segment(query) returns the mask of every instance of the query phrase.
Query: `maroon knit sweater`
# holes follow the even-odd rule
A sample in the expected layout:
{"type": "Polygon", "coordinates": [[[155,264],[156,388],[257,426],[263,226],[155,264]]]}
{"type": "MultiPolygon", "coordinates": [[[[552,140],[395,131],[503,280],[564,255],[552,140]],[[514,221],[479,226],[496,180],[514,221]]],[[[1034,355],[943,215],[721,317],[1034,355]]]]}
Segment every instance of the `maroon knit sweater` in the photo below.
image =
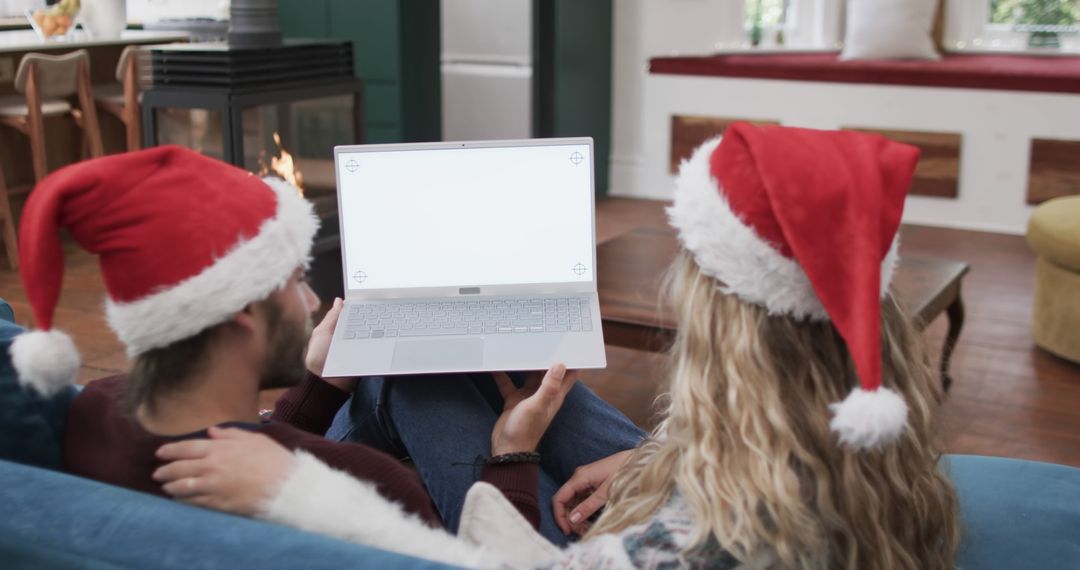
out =
{"type": "MultiPolygon", "coordinates": [[[[271,420],[260,424],[236,423],[221,424],[263,433],[291,450],[303,449],[333,467],[347,472],[360,479],[375,483],[380,494],[402,505],[406,511],[416,514],[435,527],[442,525],[430,496],[416,472],[404,466],[397,459],[363,444],[333,442],[322,437],[337,412],[349,395],[310,373],[302,383],[290,389],[277,403],[271,420]]],[[[151,475],[162,464],[155,456],[156,450],[163,444],[175,441],[208,437],[205,430],[178,436],[162,436],[149,433],[133,420],[124,403],[125,376],[114,376],[91,382],[75,399],[67,414],[64,448],[65,469],[70,473],[115,485],[162,496],[167,496],[151,475]]],[[[534,526],[538,528],[540,517],[538,502],[538,465],[533,462],[484,467],[480,479],[497,487],[534,526]]]]}

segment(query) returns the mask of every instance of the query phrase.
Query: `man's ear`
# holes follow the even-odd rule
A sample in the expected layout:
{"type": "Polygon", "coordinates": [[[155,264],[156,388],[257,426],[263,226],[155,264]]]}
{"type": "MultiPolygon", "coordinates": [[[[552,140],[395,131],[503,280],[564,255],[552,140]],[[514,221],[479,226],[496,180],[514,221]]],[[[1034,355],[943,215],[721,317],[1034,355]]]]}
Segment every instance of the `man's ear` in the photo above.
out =
{"type": "Polygon", "coordinates": [[[249,303],[242,309],[234,314],[231,322],[243,330],[254,332],[258,328],[256,315],[258,310],[255,303],[249,303]]]}

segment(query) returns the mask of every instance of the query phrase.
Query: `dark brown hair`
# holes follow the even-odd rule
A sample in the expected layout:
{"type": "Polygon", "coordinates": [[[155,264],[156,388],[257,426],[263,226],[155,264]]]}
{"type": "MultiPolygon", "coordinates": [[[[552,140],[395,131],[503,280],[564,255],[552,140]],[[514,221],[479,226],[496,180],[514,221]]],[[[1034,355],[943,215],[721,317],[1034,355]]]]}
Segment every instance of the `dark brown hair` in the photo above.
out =
{"type": "MultiPolygon", "coordinates": [[[[190,385],[208,367],[210,350],[225,328],[234,325],[225,322],[206,329],[195,335],[160,348],[150,350],[136,357],[128,378],[127,405],[132,412],[140,406],[145,406],[149,412],[154,413],[157,402],[163,395],[177,392],[190,385]]],[[[283,320],[283,309],[271,299],[265,299],[254,304],[257,310],[266,310],[268,329],[273,331],[280,327],[283,320]]]]}

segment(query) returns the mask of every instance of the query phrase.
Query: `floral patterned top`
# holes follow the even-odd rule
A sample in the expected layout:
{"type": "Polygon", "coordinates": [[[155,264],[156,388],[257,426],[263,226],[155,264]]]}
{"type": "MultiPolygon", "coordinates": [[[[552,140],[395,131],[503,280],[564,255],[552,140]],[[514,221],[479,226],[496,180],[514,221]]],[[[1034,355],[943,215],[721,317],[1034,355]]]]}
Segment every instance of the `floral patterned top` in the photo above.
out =
{"type": "Polygon", "coordinates": [[[563,569],[578,568],[611,569],[635,568],[662,570],[682,568],[717,570],[731,570],[744,569],[744,565],[713,541],[684,555],[680,554],[692,539],[695,529],[695,522],[693,512],[677,491],[651,520],[646,523],[630,527],[619,533],[602,535],[574,545],[563,551],[563,556],[550,568],[563,569]]]}

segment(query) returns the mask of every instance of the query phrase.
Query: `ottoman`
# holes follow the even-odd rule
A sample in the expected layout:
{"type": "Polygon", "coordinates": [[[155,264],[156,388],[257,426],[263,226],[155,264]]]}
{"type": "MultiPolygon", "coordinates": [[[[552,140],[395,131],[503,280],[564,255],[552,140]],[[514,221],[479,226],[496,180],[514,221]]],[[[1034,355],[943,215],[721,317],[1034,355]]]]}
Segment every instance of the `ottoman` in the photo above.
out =
{"type": "Polygon", "coordinates": [[[1033,337],[1038,346],[1067,360],[1080,363],[1080,196],[1070,196],[1050,200],[1038,207],[1030,219],[1027,231],[1027,243],[1037,255],[1033,324],[1033,337]]]}

